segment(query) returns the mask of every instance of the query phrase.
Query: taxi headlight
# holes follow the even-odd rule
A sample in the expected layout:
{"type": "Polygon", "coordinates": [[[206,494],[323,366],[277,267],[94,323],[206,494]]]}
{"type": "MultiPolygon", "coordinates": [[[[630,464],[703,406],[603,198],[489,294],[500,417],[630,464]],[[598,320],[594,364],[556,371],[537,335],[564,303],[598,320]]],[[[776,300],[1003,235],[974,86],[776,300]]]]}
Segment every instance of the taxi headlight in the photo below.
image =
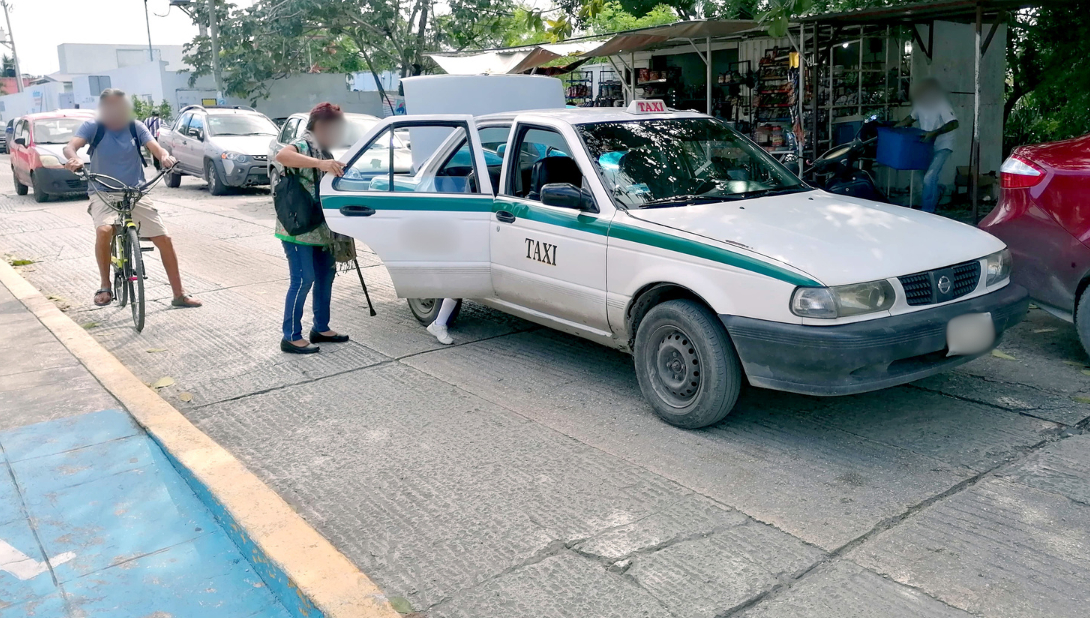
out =
{"type": "Polygon", "coordinates": [[[1009,249],[1006,249],[992,254],[986,257],[987,264],[986,271],[987,275],[986,280],[986,286],[991,286],[1006,280],[1010,275],[1012,264],[1012,258],[1009,249]]]}
{"type": "Polygon", "coordinates": [[[249,156],[244,154],[232,152],[225,152],[221,154],[221,158],[233,161],[240,163],[244,163],[249,160],[249,156]]]}
{"type": "Polygon", "coordinates": [[[791,312],[801,317],[822,318],[830,319],[840,317],[846,317],[887,310],[893,306],[897,295],[891,284],[885,280],[827,288],[800,287],[796,289],[792,297],[791,312]]]}
{"type": "Polygon", "coordinates": [[[57,157],[52,155],[40,155],[39,158],[43,167],[60,167],[61,163],[57,157]]]}

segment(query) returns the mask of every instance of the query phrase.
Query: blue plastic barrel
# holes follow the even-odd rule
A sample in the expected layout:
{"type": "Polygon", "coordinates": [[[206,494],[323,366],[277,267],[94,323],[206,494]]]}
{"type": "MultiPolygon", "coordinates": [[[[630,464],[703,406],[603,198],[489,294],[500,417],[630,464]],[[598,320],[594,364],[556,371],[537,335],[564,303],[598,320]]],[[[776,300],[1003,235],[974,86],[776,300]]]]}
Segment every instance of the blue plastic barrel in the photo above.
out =
{"type": "Polygon", "coordinates": [[[933,143],[920,141],[925,132],[916,128],[904,128],[878,127],[877,162],[891,168],[901,170],[925,170],[929,167],[933,153],[933,143]]]}

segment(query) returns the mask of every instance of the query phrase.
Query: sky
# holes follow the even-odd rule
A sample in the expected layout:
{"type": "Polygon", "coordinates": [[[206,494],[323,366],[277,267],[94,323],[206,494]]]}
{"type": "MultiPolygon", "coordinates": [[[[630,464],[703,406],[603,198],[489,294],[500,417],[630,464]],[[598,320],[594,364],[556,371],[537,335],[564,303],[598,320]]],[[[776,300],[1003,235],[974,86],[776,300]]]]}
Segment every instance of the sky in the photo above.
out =
{"type": "MultiPolygon", "coordinates": [[[[144,10],[144,0],[7,0],[10,10],[11,28],[23,73],[48,74],[59,70],[57,46],[62,43],[90,43],[147,44],[148,38],[144,10]]],[[[169,0],[147,0],[153,44],[183,44],[191,41],[198,31],[187,15],[178,9],[169,7],[169,0]]],[[[249,4],[250,0],[240,0],[244,4],[249,4]]]]}

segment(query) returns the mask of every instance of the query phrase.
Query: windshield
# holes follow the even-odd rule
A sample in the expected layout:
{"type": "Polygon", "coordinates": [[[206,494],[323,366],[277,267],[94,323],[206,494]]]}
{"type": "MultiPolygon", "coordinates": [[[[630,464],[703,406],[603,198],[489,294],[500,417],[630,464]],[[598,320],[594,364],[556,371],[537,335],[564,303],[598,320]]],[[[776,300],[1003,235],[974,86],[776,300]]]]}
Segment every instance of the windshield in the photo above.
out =
{"type": "Polygon", "coordinates": [[[212,135],[224,136],[255,135],[267,135],[272,136],[277,134],[278,130],[275,124],[263,116],[251,114],[232,114],[214,115],[210,114],[207,118],[208,131],[212,135]]]}
{"type": "MultiPolygon", "coordinates": [[[[370,117],[358,117],[346,116],[343,142],[345,148],[349,148],[370,131],[381,119],[370,117]]],[[[395,148],[405,148],[406,144],[395,132],[394,141],[395,148]]]]}
{"type": "Polygon", "coordinates": [[[583,124],[578,127],[592,161],[596,161],[607,190],[622,207],[643,208],[744,199],[766,195],[810,190],[800,180],[761,149],[717,120],[705,118],[689,118],[583,124]]]}
{"type": "Polygon", "coordinates": [[[78,118],[57,118],[34,121],[33,126],[34,143],[39,144],[66,144],[73,138],[76,131],[87,120],[78,118]]]}

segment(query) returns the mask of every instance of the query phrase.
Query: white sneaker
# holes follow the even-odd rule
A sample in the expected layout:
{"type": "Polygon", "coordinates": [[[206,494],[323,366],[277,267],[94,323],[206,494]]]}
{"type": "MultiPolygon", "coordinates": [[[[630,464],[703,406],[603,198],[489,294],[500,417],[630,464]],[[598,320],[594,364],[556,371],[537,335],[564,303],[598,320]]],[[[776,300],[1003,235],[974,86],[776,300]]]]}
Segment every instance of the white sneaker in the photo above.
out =
{"type": "Polygon", "coordinates": [[[449,345],[453,344],[453,339],[449,336],[447,326],[438,324],[434,322],[428,326],[426,330],[433,335],[434,335],[439,342],[445,345],[449,345]]]}

